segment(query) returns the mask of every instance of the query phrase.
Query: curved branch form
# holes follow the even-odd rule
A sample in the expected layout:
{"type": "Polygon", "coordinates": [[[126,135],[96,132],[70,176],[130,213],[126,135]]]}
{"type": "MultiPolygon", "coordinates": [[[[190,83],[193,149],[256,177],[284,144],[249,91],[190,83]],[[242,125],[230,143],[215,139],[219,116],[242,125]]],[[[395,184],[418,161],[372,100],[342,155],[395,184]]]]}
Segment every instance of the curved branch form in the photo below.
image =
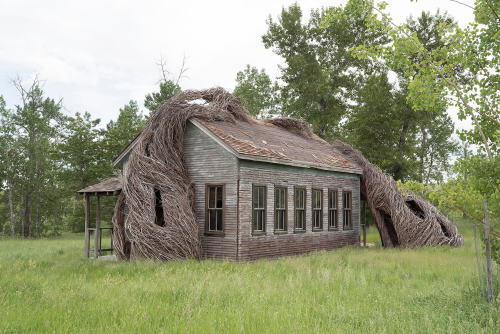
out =
{"type": "Polygon", "coordinates": [[[363,170],[361,181],[361,193],[367,200],[370,206],[371,212],[381,236],[383,247],[395,247],[399,246],[406,247],[433,246],[449,245],[453,247],[463,246],[463,239],[454,225],[440,212],[431,204],[409,190],[407,195],[403,195],[392,178],[370,162],[358,151],[338,140],[333,143],[334,147],[348,159],[358,164],[363,170]]]}
{"type": "Polygon", "coordinates": [[[193,117],[209,121],[216,120],[232,122],[236,119],[246,121],[250,119],[240,99],[230,94],[220,87],[201,91],[184,91],[170,99],[152,114],[130,156],[127,168],[124,176],[122,194],[117,204],[114,221],[117,232],[114,240],[117,250],[118,257],[125,259],[143,258],[163,261],[184,258],[200,259],[201,255],[201,247],[197,221],[194,210],[194,194],[183,157],[183,139],[186,122],[193,117]]]}

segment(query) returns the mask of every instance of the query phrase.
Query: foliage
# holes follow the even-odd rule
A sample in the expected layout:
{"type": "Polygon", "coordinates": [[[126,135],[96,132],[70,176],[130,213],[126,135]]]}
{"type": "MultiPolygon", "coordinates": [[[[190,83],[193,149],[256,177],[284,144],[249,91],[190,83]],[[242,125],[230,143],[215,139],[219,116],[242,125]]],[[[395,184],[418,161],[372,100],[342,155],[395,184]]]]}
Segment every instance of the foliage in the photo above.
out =
{"type": "Polygon", "coordinates": [[[417,149],[416,128],[414,120],[416,116],[413,112],[409,112],[405,102],[404,95],[395,89],[389,80],[386,72],[379,74],[374,74],[368,77],[361,87],[357,96],[357,103],[346,123],[345,128],[347,141],[359,150],[367,159],[398,180],[406,180],[418,175],[418,163],[416,159],[417,149]]]}
{"type": "MultiPolygon", "coordinates": [[[[118,117],[116,121],[111,121],[107,124],[104,142],[106,153],[110,163],[115,159],[118,155],[140,132],[144,126],[146,120],[140,111],[136,101],[131,100],[130,102],[120,109],[118,117]]],[[[159,99],[157,103],[161,103],[159,99]]]]}
{"type": "Polygon", "coordinates": [[[150,93],[145,96],[144,105],[151,112],[156,111],[164,102],[180,92],[182,88],[176,83],[171,80],[164,80],[160,82],[159,92],[154,92],[150,93]]]}
{"type": "MultiPolygon", "coordinates": [[[[448,161],[457,146],[450,138],[454,125],[446,114],[446,105],[443,101],[432,109],[415,110],[407,103],[408,85],[400,72],[398,86],[390,83],[387,73],[390,69],[381,61],[354,57],[350,50],[361,44],[374,46],[383,45],[387,40],[383,29],[369,29],[365,26],[374,12],[364,1],[351,0],[344,6],[312,11],[310,22],[302,23],[302,13],[299,6],[295,5],[283,10],[277,21],[268,18],[268,31],[263,37],[264,45],[282,57],[286,65],[281,67],[280,85],[274,84],[266,73],[248,65],[246,69],[237,73],[235,93],[244,100],[250,112],[258,117],[268,117],[278,113],[306,120],[317,134],[328,139],[341,138],[352,145],[396,179],[406,180],[414,178],[427,183],[441,180],[450,167],[448,161]]],[[[439,23],[454,21],[447,15],[423,13],[417,20],[409,19],[408,25],[430,50],[444,44],[442,39],[437,38],[439,23]]]]}
{"type": "Polygon", "coordinates": [[[82,231],[84,224],[84,216],[83,199],[76,195],[75,191],[97,182],[104,177],[111,175],[111,169],[110,158],[103,149],[103,145],[105,132],[98,128],[101,119],[91,119],[91,115],[87,112],[83,114],[76,113],[75,117],[69,117],[64,129],[60,135],[61,141],[58,145],[56,151],[56,157],[60,162],[60,168],[58,172],[58,179],[61,181],[62,185],[60,190],[67,200],[72,199],[72,210],[66,215],[67,224],[71,226],[71,232],[82,231]]]}
{"type": "Polygon", "coordinates": [[[237,73],[236,84],[233,94],[243,99],[246,108],[252,116],[259,118],[265,118],[280,113],[278,91],[278,83],[273,84],[269,76],[265,73],[264,69],[258,70],[257,68],[248,66],[244,70],[237,73]]]}
{"type": "Polygon", "coordinates": [[[240,263],[217,261],[173,261],[163,264],[147,261],[126,262],[90,261],[82,258],[83,246],[81,234],[55,239],[29,240],[7,240],[0,242],[0,307],[3,311],[0,326],[6,332],[150,332],[163,332],[167,327],[170,332],[219,333],[239,331],[252,333],[273,332],[308,332],[377,333],[381,332],[428,333],[442,332],[497,333],[500,325],[500,314],[498,306],[490,308],[479,295],[471,229],[461,231],[467,239],[465,248],[377,249],[350,248],[295,257],[240,263]]]}
{"type": "MultiPolygon", "coordinates": [[[[283,58],[285,65],[280,67],[281,71],[280,80],[284,83],[280,88],[281,101],[284,115],[301,118],[311,124],[315,133],[324,138],[330,138],[339,131],[339,125],[349,107],[349,100],[353,98],[355,91],[364,71],[368,70],[374,65],[369,60],[353,57],[349,49],[363,43],[377,45],[385,41],[384,31],[367,30],[364,14],[353,9],[362,5],[362,1],[349,1],[345,7],[339,6],[330,9],[312,10],[309,22],[302,23],[302,12],[297,3],[283,10],[277,21],[268,18],[268,31],[263,37],[264,47],[273,49],[275,53],[283,58]],[[321,23],[326,15],[330,16],[330,24],[325,27],[321,23]]],[[[364,7],[365,11],[370,11],[369,7],[364,7]]]]}

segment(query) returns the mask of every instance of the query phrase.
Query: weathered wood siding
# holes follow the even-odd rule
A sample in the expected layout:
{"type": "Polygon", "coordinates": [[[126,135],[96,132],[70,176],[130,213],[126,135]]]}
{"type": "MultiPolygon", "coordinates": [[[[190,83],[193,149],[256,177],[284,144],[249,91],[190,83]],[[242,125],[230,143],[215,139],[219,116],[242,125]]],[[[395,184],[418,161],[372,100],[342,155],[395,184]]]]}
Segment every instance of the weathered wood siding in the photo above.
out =
{"type": "Polygon", "coordinates": [[[359,242],[360,224],[359,220],[360,186],[359,176],[352,174],[340,173],[245,161],[241,161],[239,172],[240,176],[239,195],[239,214],[240,218],[238,260],[249,260],[299,254],[322,249],[328,250],[359,242]],[[252,184],[267,186],[266,235],[252,235],[252,184]],[[283,234],[274,234],[274,186],[283,186],[288,188],[287,215],[287,231],[283,234]],[[294,186],[306,187],[306,232],[294,232],[294,186]],[[311,197],[313,188],[323,189],[323,231],[312,231],[311,197]],[[328,189],[338,189],[339,193],[337,206],[339,211],[338,231],[328,231],[328,189]],[[342,190],[352,190],[352,216],[353,226],[352,230],[343,231],[342,190]]]}
{"type": "Polygon", "coordinates": [[[207,258],[221,258],[236,259],[237,219],[237,176],[238,162],[236,157],[226,150],[202,131],[192,124],[188,122],[184,138],[184,158],[187,166],[190,179],[195,188],[195,212],[199,225],[199,229],[202,245],[203,256],[207,258]],[[224,236],[213,236],[205,235],[205,193],[207,184],[219,184],[224,185],[225,194],[224,203],[224,236]]]}

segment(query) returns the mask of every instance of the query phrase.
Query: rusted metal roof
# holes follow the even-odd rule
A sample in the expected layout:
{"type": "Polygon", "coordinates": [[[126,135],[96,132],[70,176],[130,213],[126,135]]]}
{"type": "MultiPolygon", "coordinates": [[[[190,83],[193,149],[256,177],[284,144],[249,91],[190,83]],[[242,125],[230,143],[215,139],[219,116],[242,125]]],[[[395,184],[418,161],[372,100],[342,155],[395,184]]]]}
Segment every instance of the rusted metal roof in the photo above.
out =
{"type": "Polygon", "coordinates": [[[248,157],[259,157],[272,160],[271,162],[302,166],[336,170],[354,173],[361,174],[361,169],[353,162],[347,160],[333,147],[325,141],[316,136],[309,138],[302,137],[276,125],[255,120],[250,122],[238,121],[233,122],[213,121],[207,121],[196,119],[196,121],[240,155],[248,157]]]}
{"type": "Polygon", "coordinates": [[[122,186],[121,177],[113,177],[105,180],[101,182],[87,187],[76,192],[82,194],[87,193],[91,193],[110,195],[117,195],[121,192],[122,186]]]}

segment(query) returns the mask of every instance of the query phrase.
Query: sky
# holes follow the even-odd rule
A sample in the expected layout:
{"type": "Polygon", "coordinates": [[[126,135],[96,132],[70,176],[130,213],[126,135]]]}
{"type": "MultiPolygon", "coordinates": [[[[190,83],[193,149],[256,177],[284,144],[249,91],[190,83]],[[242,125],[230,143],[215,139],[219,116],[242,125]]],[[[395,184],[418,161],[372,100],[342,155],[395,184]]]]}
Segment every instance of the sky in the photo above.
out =
{"type": "MultiPolygon", "coordinates": [[[[270,15],[275,18],[280,14],[282,8],[298,2],[307,18],[312,9],[342,4],[346,1],[332,0],[328,1],[318,0],[297,1],[279,0],[255,0],[251,1],[229,0],[220,1],[162,0],[121,1],[101,0],[72,1],[62,0],[0,0],[0,93],[11,107],[20,102],[11,81],[18,77],[28,82],[36,75],[42,80],[46,94],[57,100],[62,99],[65,113],[71,115],[75,113],[88,111],[95,118],[100,118],[104,124],[118,116],[119,109],[132,99],[137,100],[142,107],[145,95],[158,89],[160,74],[158,63],[163,58],[172,78],[176,77],[185,58],[187,71],[180,82],[183,89],[200,89],[220,86],[231,92],[234,88],[236,73],[249,64],[264,69],[274,78],[279,75],[278,65],[283,61],[270,50],[264,48],[261,37],[267,30],[266,20],[270,15]]],[[[472,10],[453,1],[443,0],[421,0],[414,2],[407,0],[389,0],[388,10],[396,23],[403,22],[409,15],[417,16],[424,10],[435,12],[438,8],[449,13],[463,26],[473,20],[472,10]]],[[[472,0],[461,1],[473,5],[472,0]]]]}

